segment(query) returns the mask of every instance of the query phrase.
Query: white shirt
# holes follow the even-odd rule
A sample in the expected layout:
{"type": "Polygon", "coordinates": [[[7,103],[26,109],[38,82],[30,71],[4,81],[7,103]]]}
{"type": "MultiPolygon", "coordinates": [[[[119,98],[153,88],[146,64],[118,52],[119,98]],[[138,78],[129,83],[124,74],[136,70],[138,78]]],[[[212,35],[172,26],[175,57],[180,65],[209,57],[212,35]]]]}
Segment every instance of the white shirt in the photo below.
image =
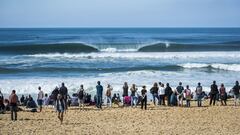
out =
{"type": "Polygon", "coordinates": [[[38,99],[42,100],[44,96],[44,94],[42,90],[40,90],[38,94],[38,99]]]}
{"type": "Polygon", "coordinates": [[[160,87],[159,90],[159,95],[165,95],[165,88],[164,87],[160,87]]]}

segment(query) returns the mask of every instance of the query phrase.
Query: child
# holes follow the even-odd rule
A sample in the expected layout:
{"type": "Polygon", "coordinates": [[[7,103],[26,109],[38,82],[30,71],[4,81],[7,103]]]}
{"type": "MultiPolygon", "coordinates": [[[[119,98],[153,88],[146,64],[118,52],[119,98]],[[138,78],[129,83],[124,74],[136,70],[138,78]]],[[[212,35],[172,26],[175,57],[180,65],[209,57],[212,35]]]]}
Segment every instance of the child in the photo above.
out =
{"type": "Polygon", "coordinates": [[[185,90],[183,91],[185,92],[186,104],[187,107],[190,107],[191,94],[191,90],[189,89],[189,85],[187,85],[185,90]]]}

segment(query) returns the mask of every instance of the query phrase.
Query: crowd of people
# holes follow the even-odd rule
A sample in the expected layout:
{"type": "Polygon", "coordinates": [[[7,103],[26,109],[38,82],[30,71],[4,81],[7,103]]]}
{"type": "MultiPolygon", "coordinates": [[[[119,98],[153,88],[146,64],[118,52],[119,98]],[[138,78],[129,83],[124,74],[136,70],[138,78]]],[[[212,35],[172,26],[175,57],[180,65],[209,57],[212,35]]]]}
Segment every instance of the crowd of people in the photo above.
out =
{"type": "MultiPolygon", "coordinates": [[[[210,87],[210,91],[208,95],[204,92],[200,82],[198,83],[196,89],[191,90],[188,84],[185,88],[180,81],[179,84],[176,88],[172,88],[169,83],[164,84],[160,82],[158,83],[154,83],[152,87],[149,90],[149,95],[152,95],[151,101],[157,106],[183,106],[189,107],[194,95],[197,102],[197,106],[201,108],[203,98],[210,98],[209,105],[216,105],[216,100],[220,100],[221,105],[227,105],[227,101],[228,95],[224,84],[222,84],[218,87],[215,80],[210,87]],[[184,106],[184,99],[187,102],[184,106]],[[167,100],[167,104],[165,103],[167,100]]],[[[71,99],[68,93],[68,89],[63,82],[60,88],[56,87],[49,96],[42,91],[41,87],[38,87],[37,105],[31,96],[24,97],[24,94],[19,100],[15,90],[12,90],[12,92],[8,99],[4,99],[3,95],[0,90],[0,113],[10,110],[11,112],[11,120],[17,120],[18,105],[26,106],[26,108],[31,108],[31,112],[36,112],[38,107],[40,113],[42,110],[42,105],[53,105],[58,113],[58,118],[62,124],[64,112],[67,110],[71,103],[71,99]]],[[[124,108],[126,106],[136,107],[141,104],[141,109],[147,109],[148,98],[148,92],[146,86],[137,86],[136,84],[132,84],[130,89],[127,82],[124,82],[122,89],[122,98],[119,93],[113,93],[113,87],[109,84],[107,85],[105,93],[106,105],[108,107],[112,107],[112,104],[120,105],[121,102],[124,108]],[[141,88],[140,92],[137,88],[141,88]]],[[[84,106],[88,103],[88,105],[96,105],[97,108],[102,109],[102,105],[104,101],[103,95],[104,87],[102,86],[99,80],[96,87],[96,94],[94,97],[94,101],[91,101],[91,95],[85,92],[83,85],[80,85],[79,91],[73,95],[77,96],[79,108],[84,110],[84,106]]],[[[240,92],[240,86],[238,81],[236,81],[234,87],[230,90],[234,96],[234,102],[235,106],[239,104],[240,92]]]]}

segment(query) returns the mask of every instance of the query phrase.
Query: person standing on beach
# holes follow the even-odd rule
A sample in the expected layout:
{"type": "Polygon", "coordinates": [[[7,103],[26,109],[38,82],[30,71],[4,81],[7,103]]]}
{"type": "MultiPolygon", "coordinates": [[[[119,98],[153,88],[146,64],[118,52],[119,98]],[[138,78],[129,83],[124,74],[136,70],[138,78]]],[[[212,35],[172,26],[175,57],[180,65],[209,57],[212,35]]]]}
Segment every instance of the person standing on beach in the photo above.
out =
{"type": "Polygon", "coordinates": [[[58,113],[58,118],[60,121],[62,125],[63,119],[64,112],[66,108],[64,107],[66,106],[65,103],[63,96],[60,94],[57,95],[56,105],[56,109],[58,113]]]}
{"type": "Polygon", "coordinates": [[[159,88],[157,83],[154,83],[153,87],[150,89],[150,91],[153,97],[153,102],[155,106],[156,104],[156,99],[159,100],[158,93],[159,88]]]}
{"type": "Polygon", "coordinates": [[[216,81],[213,81],[213,84],[211,85],[210,98],[210,105],[212,105],[212,101],[214,106],[217,98],[218,90],[218,86],[216,85],[216,81]]]}
{"type": "Polygon", "coordinates": [[[55,104],[56,105],[57,96],[59,93],[59,88],[56,86],[54,90],[52,92],[50,96],[50,97],[53,101],[53,102],[52,106],[53,104],[55,108],[56,108],[55,104]]]}
{"type": "Polygon", "coordinates": [[[202,96],[203,90],[200,82],[199,82],[197,87],[196,88],[196,92],[195,90],[196,94],[197,102],[198,107],[201,107],[202,105],[202,96]]]}
{"type": "Polygon", "coordinates": [[[235,107],[236,106],[238,102],[239,105],[240,92],[240,88],[239,83],[240,82],[236,81],[235,85],[232,89],[234,96],[235,107]]]}
{"type": "Polygon", "coordinates": [[[107,107],[111,107],[112,103],[111,94],[111,92],[113,89],[109,83],[107,86],[106,96],[107,98],[107,107]]]}
{"type": "Polygon", "coordinates": [[[97,108],[103,109],[102,108],[102,97],[103,91],[103,87],[100,83],[100,81],[98,81],[97,84],[96,88],[97,92],[96,95],[97,93],[97,98],[96,96],[97,100],[97,105],[96,103],[97,108]]]}
{"type": "Polygon", "coordinates": [[[168,104],[168,106],[171,106],[171,102],[170,104],[171,100],[171,96],[173,92],[171,86],[170,88],[169,83],[166,84],[165,93],[167,98],[168,104]]]}
{"type": "Polygon", "coordinates": [[[12,90],[12,92],[10,96],[9,97],[9,101],[11,113],[11,120],[14,121],[15,120],[16,122],[17,118],[17,113],[18,107],[17,109],[18,96],[16,95],[16,91],[14,90],[12,90]]]}
{"type": "Polygon", "coordinates": [[[130,88],[131,94],[131,107],[134,107],[132,106],[136,107],[137,103],[137,99],[136,95],[137,89],[135,84],[132,84],[132,87],[130,88]]]}
{"type": "Polygon", "coordinates": [[[159,89],[159,105],[165,105],[165,90],[164,85],[162,82],[161,84],[159,83],[160,88],[159,89]]]}
{"type": "Polygon", "coordinates": [[[220,89],[219,90],[221,102],[221,105],[223,105],[223,101],[225,106],[227,105],[226,100],[227,102],[227,95],[226,90],[223,83],[222,82],[220,89]]]}
{"type": "Polygon", "coordinates": [[[83,85],[80,85],[80,88],[78,92],[78,93],[79,107],[81,111],[81,108],[84,109],[85,95],[85,93],[83,85]]]}
{"type": "Polygon", "coordinates": [[[191,90],[189,89],[189,85],[187,85],[185,90],[184,90],[186,101],[186,106],[189,107],[190,107],[191,95],[191,90]]]}
{"type": "Polygon", "coordinates": [[[60,89],[59,90],[59,94],[61,94],[63,99],[65,103],[65,110],[67,110],[67,99],[68,91],[67,86],[66,88],[64,83],[62,83],[62,85],[60,89]]]}
{"type": "Polygon", "coordinates": [[[178,85],[176,89],[177,91],[177,96],[178,106],[183,106],[183,93],[184,89],[182,85],[182,82],[179,82],[179,87],[178,85]]]}
{"type": "Polygon", "coordinates": [[[146,86],[141,87],[143,88],[141,91],[142,96],[141,94],[142,98],[141,104],[141,108],[142,110],[144,105],[145,107],[145,111],[147,108],[147,93],[146,86]]]}
{"type": "Polygon", "coordinates": [[[37,101],[40,108],[40,113],[42,110],[42,108],[44,95],[43,90],[42,92],[40,85],[38,88],[39,91],[37,101]]]}
{"type": "Polygon", "coordinates": [[[125,103],[125,101],[126,103],[125,98],[128,97],[128,90],[129,88],[127,82],[124,82],[123,89],[123,105],[127,104],[125,103]]]}

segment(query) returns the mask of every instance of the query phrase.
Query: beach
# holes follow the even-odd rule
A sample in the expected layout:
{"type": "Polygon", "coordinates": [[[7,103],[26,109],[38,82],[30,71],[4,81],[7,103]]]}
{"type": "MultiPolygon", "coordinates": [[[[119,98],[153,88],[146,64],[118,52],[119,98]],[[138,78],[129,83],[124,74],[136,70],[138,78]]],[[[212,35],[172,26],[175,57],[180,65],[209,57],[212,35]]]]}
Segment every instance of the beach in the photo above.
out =
{"type": "Polygon", "coordinates": [[[207,134],[211,135],[216,134],[232,134],[230,135],[240,134],[239,128],[240,124],[239,122],[240,116],[240,107],[233,106],[233,101],[229,101],[227,106],[221,106],[219,101],[216,106],[208,106],[209,101],[204,101],[204,107],[196,107],[195,101],[191,101],[191,108],[181,107],[175,107],[155,106],[149,101],[148,110],[141,110],[139,106],[137,108],[125,107],[124,108],[115,106],[112,108],[104,108],[103,110],[99,110],[92,106],[88,107],[84,110],[80,110],[76,107],[71,107],[64,116],[63,124],[61,125],[57,117],[57,114],[53,108],[44,108],[42,113],[18,112],[18,121],[10,121],[10,114],[0,115],[0,135],[11,134],[38,134],[42,135],[49,134],[115,134],[130,134],[128,135],[137,134],[207,134]]]}

